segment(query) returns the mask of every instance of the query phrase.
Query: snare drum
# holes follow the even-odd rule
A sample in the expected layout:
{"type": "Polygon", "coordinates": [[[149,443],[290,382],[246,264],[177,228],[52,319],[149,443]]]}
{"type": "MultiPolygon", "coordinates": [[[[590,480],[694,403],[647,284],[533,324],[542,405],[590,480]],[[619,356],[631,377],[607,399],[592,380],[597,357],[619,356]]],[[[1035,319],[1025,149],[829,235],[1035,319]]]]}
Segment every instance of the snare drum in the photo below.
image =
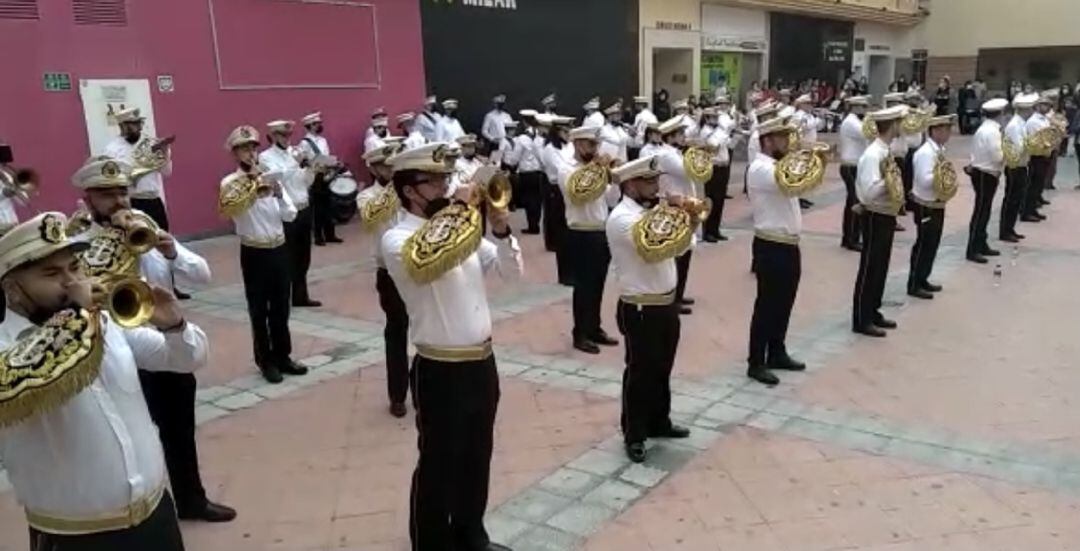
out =
{"type": "Polygon", "coordinates": [[[336,178],[328,185],[331,192],[333,217],[338,224],[346,223],[354,217],[357,211],[356,199],[359,189],[358,183],[353,178],[343,175],[336,178]]]}

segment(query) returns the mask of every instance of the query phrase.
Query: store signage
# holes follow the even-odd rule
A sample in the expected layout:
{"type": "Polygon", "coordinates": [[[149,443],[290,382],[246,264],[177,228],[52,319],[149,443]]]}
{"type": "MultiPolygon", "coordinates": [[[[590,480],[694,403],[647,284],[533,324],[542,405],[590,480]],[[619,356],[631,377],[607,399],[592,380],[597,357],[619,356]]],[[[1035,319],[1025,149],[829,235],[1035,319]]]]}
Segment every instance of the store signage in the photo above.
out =
{"type": "Polygon", "coordinates": [[[870,45],[868,49],[871,51],[887,52],[891,51],[890,46],[886,45],[870,45]]]}
{"type": "Polygon", "coordinates": [[[71,78],[70,73],[62,72],[48,72],[43,74],[43,85],[45,91],[58,92],[70,91],[72,88],[71,78]]]}
{"type": "Polygon", "coordinates": [[[665,30],[674,30],[689,31],[693,29],[692,23],[682,22],[656,21],[656,29],[665,30]]]}
{"type": "Polygon", "coordinates": [[[434,0],[434,3],[439,4],[445,3],[451,5],[458,2],[460,5],[483,8],[498,9],[517,10],[516,0],[434,0]]]}
{"type": "Polygon", "coordinates": [[[724,36],[720,35],[709,35],[707,34],[702,36],[702,49],[716,51],[734,51],[761,52],[767,50],[767,42],[763,38],[757,37],[724,36]]]}
{"type": "Polygon", "coordinates": [[[831,41],[823,43],[824,53],[824,60],[827,62],[845,62],[849,61],[848,52],[849,52],[850,44],[845,41],[831,41]]]}

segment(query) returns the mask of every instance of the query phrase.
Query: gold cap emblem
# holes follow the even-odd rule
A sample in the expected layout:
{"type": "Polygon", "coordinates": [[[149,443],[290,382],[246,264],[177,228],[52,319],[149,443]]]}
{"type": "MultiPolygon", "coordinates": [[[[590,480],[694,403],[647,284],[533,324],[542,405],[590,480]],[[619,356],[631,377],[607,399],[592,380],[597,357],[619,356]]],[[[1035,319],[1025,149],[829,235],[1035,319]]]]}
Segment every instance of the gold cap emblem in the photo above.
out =
{"type": "Polygon", "coordinates": [[[114,178],[120,175],[120,167],[116,162],[110,161],[103,164],[101,170],[101,174],[107,178],[114,178]]]}
{"type": "Polygon", "coordinates": [[[42,220],[40,228],[41,239],[49,243],[55,244],[63,242],[66,238],[65,225],[64,221],[60,218],[51,214],[45,216],[42,220]]]}

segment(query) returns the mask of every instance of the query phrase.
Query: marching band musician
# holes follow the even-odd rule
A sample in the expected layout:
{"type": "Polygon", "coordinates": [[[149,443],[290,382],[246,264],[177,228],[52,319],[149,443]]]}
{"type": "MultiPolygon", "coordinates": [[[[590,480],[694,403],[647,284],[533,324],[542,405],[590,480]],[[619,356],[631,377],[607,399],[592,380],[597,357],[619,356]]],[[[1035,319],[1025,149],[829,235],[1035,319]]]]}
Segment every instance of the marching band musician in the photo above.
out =
{"type": "MultiPolygon", "coordinates": [[[[164,201],[164,177],[172,174],[172,163],[171,148],[166,142],[162,147],[166,161],[160,168],[137,178],[131,194],[131,202],[133,207],[149,215],[162,230],[169,231],[168,215],[164,201]]],[[[144,119],[139,108],[128,108],[114,114],[121,134],[106,145],[103,154],[133,167],[137,166],[136,157],[136,146],[143,140],[154,140],[153,136],[143,136],[144,119]]]]}
{"type": "Polygon", "coordinates": [[[903,205],[902,175],[889,146],[900,134],[899,123],[905,112],[905,106],[894,106],[867,114],[877,128],[878,136],[867,148],[860,159],[857,168],[856,193],[863,213],[859,217],[862,228],[863,244],[853,298],[853,332],[876,337],[887,336],[883,329],[896,329],[896,322],[885,318],[880,311],[891,255],[897,216],[903,205]]]}
{"type": "Polygon", "coordinates": [[[840,127],[839,154],[841,162],[839,171],[846,190],[846,197],[842,220],[842,234],[841,247],[854,251],[861,251],[862,247],[861,243],[859,214],[853,209],[858,203],[856,191],[856,176],[859,160],[868,146],[868,141],[862,130],[863,122],[869,102],[868,96],[853,96],[846,100],[849,110],[840,127]]]}
{"type": "Polygon", "coordinates": [[[620,163],[625,163],[628,159],[628,148],[631,138],[624,128],[621,120],[622,114],[622,103],[617,101],[604,110],[605,121],[600,132],[600,146],[599,153],[616,160],[620,163]]]}
{"type": "Polygon", "coordinates": [[[773,370],[803,371],[806,366],[789,355],[786,348],[786,335],[801,276],[801,254],[799,244],[802,221],[801,207],[796,197],[782,191],[776,168],[776,163],[788,153],[790,137],[795,127],[778,117],[760,123],[757,128],[761,150],[751,163],[749,174],[749,196],[752,209],[755,232],[752,248],[754,271],[757,281],[757,294],[751,319],[747,376],[770,387],[780,382],[773,370]]]}
{"type": "Polygon", "coordinates": [[[690,106],[688,100],[684,99],[675,102],[672,106],[674,114],[672,118],[682,119],[684,136],[689,137],[696,136],[698,132],[698,122],[691,114],[690,106]]]}
{"type": "MultiPolygon", "coordinates": [[[[12,185],[4,185],[0,190],[0,236],[8,232],[18,224],[18,217],[15,207],[16,197],[19,191],[16,186],[18,185],[18,170],[10,166],[14,159],[11,147],[7,144],[0,142],[0,178],[9,179],[12,185]]],[[[2,294],[0,294],[0,308],[3,308],[2,294]]]]}
{"type": "Polygon", "coordinates": [[[594,127],[601,128],[605,123],[605,116],[599,111],[600,107],[600,97],[593,97],[583,105],[584,114],[581,127],[594,127]]]}
{"type": "MultiPolygon", "coordinates": [[[[1044,198],[1044,189],[1048,186],[1051,172],[1052,155],[1039,152],[1032,152],[1029,167],[1029,179],[1026,199],[1024,205],[1024,221],[1041,221],[1047,218],[1037,210],[1047,204],[1044,198]]],[[[1038,95],[1035,106],[1035,113],[1030,116],[1025,124],[1026,136],[1034,136],[1037,132],[1050,126],[1048,115],[1052,109],[1054,103],[1050,96],[1044,93],[1038,95]]]]}
{"type": "Polygon", "coordinates": [[[240,261],[245,293],[252,330],[255,363],[266,380],[274,385],[283,381],[282,374],[303,375],[308,369],[291,359],[291,337],[289,328],[290,280],[284,275],[289,273],[289,251],[285,244],[284,222],[295,221],[297,210],[275,175],[260,176],[257,164],[258,131],[251,126],[239,126],[228,135],[226,145],[238,166],[237,170],[223,178],[220,185],[219,211],[233,219],[236,233],[240,236],[240,261]],[[242,200],[234,204],[236,196],[242,200]]]}
{"type": "Polygon", "coordinates": [[[404,215],[392,184],[392,167],[387,163],[390,157],[400,151],[400,145],[390,144],[366,153],[363,158],[375,178],[374,184],[364,189],[356,198],[363,228],[373,235],[373,256],[376,267],[376,289],[385,318],[384,334],[389,410],[394,417],[404,417],[407,411],[405,402],[409,384],[409,369],[407,352],[409,320],[405,305],[397,288],[387,269],[381,247],[381,240],[386,231],[397,224],[404,215]]]}
{"type": "Polygon", "coordinates": [[[541,99],[541,105],[545,113],[549,115],[556,115],[557,105],[557,95],[553,93],[548,95],[541,99]]]}
{"type": "Polygon", "coordinates": [[[427,143],[428,141],[420,131],[415,114],[411,112],[408,112],[397,115],[398,127],[404,137],[403,146],[406,149],[411,149],[419,147],[427,143]]]}
{"type": "MultiPolygon", "coordinates": [[[[336,234],[332,213],[331,192],[329,188],[330,183],[322,174],[316,173],[312,182],[309,193],[312,212],[312,225],[314,233],[314,244],[321,247],[327,243],[339,243],[344,242],[336,234]]],[[[301,121],[307,131],[299,146],[303,154],[303,158],[307,159],[309,164],[321,157],[326,158],[333,158],[327,139],[323,136],[324,128],[321,112],[314,112],[303,117],[301,121]]]]}
{"type": "Polygon", "coordinates": [[[651,123],[646,126],[644,135],[645,137],[645,144],[639,153],[639,157],[654,155],[659,154],[660,150],[664,144],[659,129],[661,124],[657,123],[651,123]]]}
{"type": "MultiPolygon", "coordinates": [[[[890,152],[900,169],[902,175],[906,164],[905,159],[907,152],[907,144],[901,132],[888,144],[890,152]]],[[[905,110],[905,115],[907,107],[903,105],[904,98],[904,94],[899,92],[888,93],[883,95],[883,100],[885,108],[897,106],[902,106],[905,110]]],[[[906,215],[906,203],[901,209],[896,220],[895,231],[905,231],[905,227],[900,222],[899,216],[906,215]]]]}
{"type": "Polygon", "coordinates": [[[308,290],[307,275],[311,264],[312,224],[312,213],[309,201],[309,189],[312,183],[312,174],[306,169],[308,160],[298,161],[297,156],[302,154],[289,144],[295,122],[286,120],[278,120],[267,123],[269,147],[259,153],[259,162],[271,171],[280,174],[283,188],[297,210],[297,217],[292,221],[284,223],[286,242],[290,255],[291,304],[295,307],[319,307],[322,303],[311,299],[308,290]]]}
{"type": "Polygon", "coordinates": [[[540,159],[545,175],[543,218],[544,241],[546,250],[554,252],[556,257],[557,279],[560,285],[573,286],[569,254],[564,246],[568,233],[565,202],[559,182],[560,169],[568,163],[575,151],[569,140],[569,129],[573,122],[573,118],[556,115],[538,114],[536,118],[539,125],[548,129],[540,159]]]}
{"type": "Polygon", "coordinates": [[[1025,145],[1027,141],[1026,120],[1032,116],[1036,97],[1028,94],[1017,94],[1013,100],[1014,114],[1005,127],[1004,134],[1007,150],[1003,149],[1005,160],[1006,187],[1001,207],[999,225],[999,241],[1016,243],[1025,237],[1016,232],[1016,224],[1026,196],[1029,176],[1028,167],[1030,156],[1025,145]]]}
{"type": "Polygon", "coordinates": [[[455,140],[460,148],[461,155],[457,159],[454,166],[456,172],[459,178],[460,183],[465,184],[469,183],[478,169],[484,165],[483,161],[477,156],[477,148],[478,142],[476,136],[472,134],[465,134],[455,140]]]}
{"type": "Polygon", "coordinates": [[[956,114],[930,118],[927,128],[928,138],[920,147],[913,157],[914,179],[912,192],[913,214],[917,229],[917,239],[912,249],[907,291],[910,296],[925,299],[933,299],[934,293],[942,291],[942,287],[929,281],[942,235],[946,204],[956,192],[955,172],[951,173],[952,187],[947,187],[947,183],[939,180],[942,176],[937,173],[948,163],[945,146],[949,139],[956,114]]]}
{"type": "Polygon", "coordinates": [[[499,146],[507,136],[505,128],[508,122],[513,122],[509,113],[505,110],[506,96],[503,94],[498,94],[493,99],[493,109],[485,115],[481,129],[481,133],[487,144],[489,153],[496,151],[499,146]]]}
{"type": "Polygon", "coordinates": [[[543,139],[537,132],[536,111],[524,110],[520,112],[524,128],[513,140],[513,156],[516,161],[520,195],[518,202],[526,211],[527,228],[521,233],[528,234],[539,234],[541,217],[543,210],[543,196],[545,184],[545,176],[542,163],[543,139]]]}
{"type": "Polygon", "coordinates": [[[60,355],[78,361],[67,370],[12,370],[5,374],[0,439],[0,458],[28,519],[31,551],[62,551],[112,549],[153,549],[157,551],[182,551],[184,546],[166,476],[162,447],[139,386],[137,368],[158,371],[192,372],[207,362],[207,338],[201,329],[187,320],[175,296],[169,288],[152,287],[153,313],[148,326],[126,329],[95,307],[89,285],[74,254],[89,246],[66,237],[67,218],[60,212],[44,212],[17,226],[0,239],[0,276],[9,307],[0,329],[0,347],[41,345],[43,325],[52,327],[48,339],[72,339],[60,355]],[[31,396],[23,395],[26,388],[36,389],[31,396]],[[82,329],[97,326],[89,336],[82,329]]]}
{"type": "MultiPolygon", "coordinates": [[[[686,139],[685,128],[687,117],[677,115],[660,125],[659,131],[662,137],[663,143],[657,156],[662,172],[660,179],[661,190],[666,195],[678,195],[685,198],[696,198],[698,195],[695,184],[688,178],[684,164],[683,151],[686,139]]],[[[690,247],[676,259],[677,281],[675,299],[680,314],[688,315],[692,313],[690,306],[694,304],[695,300],[684,295],[696,236],[694,236],[690,247]]]]}
{"type": "MultiPolygon", "coordinates": [[[[796,98],[793,104],[795,111],[791,116],[790,122],[797,128],[802,140],[806,143],[812,143],[817,142],[818,127],[821,123],[821,119],[813,114],[813,100],[810,94],[803,94],[796,98]]],[[[799,197],[800,208],[805,209],[812,207],[815,203],[804,197],[799,197]]]]}
{"type": "Polygon", "coordinates": [[[610,252],[604,230],[608,213],[607,198],[619,190],[606,181],[602,191],[591,196],[580,195],[570,187],[570,181],[575,172],[593,163],[603,166],[611,160],[598,155],[600,126],[582,126],[570,130],[568,137],[574,148],[573,156],[558,168],[558,184],[563,194],[568,231],[562,244],[570,272],[573,289],[573,325],[572,335],[574,348],[590,354],[599,354],[599,345],[618,346],[618,341],[610,337],[602,328],[600,312],[604,287],[610,261],[610,252]]]}
{"type": "Polygon", "coordinates": [[[389,135],[388,125],[389,121],[387,114],[382,108],[378,108],[371,116],[370,128],[364,142],[364,153],[385,145],[385,140],[389,135]]]}
{"type": "MultiPolygon", "coordinates": [[[[759,106],[752,111],[750,117],[751,121],[750,130],[747,141],[747,147],[748,159],[756,159],[760,149],[760,137],[757,131],[758,125],[778,115],[781,105],[771,100],[765,100],[759,104],[759,106]]],[[[749,163],[746,169],[744,192],[748,192],[749,163]]]]}
{"type": "MultiPolygon", "coordinates": [[[[195,402],[197,381],[193,374],[147,369],[139,364],[138,375],[151,418],[158,427],[177,511],[181,519],[227,522],[236,517],[234,509],[208,501],[201,479],[195,437],[195,402]]],[[[122,228],[131,209],[129,194],[131,184],[130,167],[106,157],[89,158],[72,177],[72,184],[84,193],[82,199],[91,221],[89,228],[74,238],[90,244],[91,251],[100,254],[126,245],[108,237],[98,245],[98,238],[106,236],[107,228],[122,228]]],[[[203,287],[210,283],[211,275],[207,262],[163,231],[157,231],[157,246],[138,256],[138,272],[149,284],[166,289],[171,288],[175,279],[191,287],[203,287]]]]}
{"type": "Polygon", "coordinates": [[[461,124],[456,115],[459,103],[457,99],[445,99],[442,104],[444,111],[437,128],[437,140],[428,140],[431,141],[437,141],[452,142],[466,134],[461,124]]]}
{"type": "Polygon", "coordinates": [[[970,175],[975,193],[975,201],[969,227],[969,234],[966,255],[967,260],[985,265],[987,256],[998,256],[1000,252],[991,248],[988,243],[987,227],[991,213],[993,200],[1004,165],[1004,153],[1002,147],[1003,136],[1000,121],[1009,102],[1004,99],[999,98],[986,101],[982,106],[983,121],[973,137],[970,175]]]}
{"type": "Polygon", "coordinates": [[[417,350],[410,378],[416,406],[419,455],[412,482],[410,532],[413,551],[456,549],[496,551],[509,549],[491,542],[482,522],[487,503],[494,425],[500,392],[495,358],[492,353],[492,329],[483,273],[495,269],[504,279],[517,280],[523,272],[521,252],[509,226],[507,211],[493,209],[490,215],[494,243],[476,234],[475,240],[462,239],[464,232],[479,232],[473,210],[447,198],[447,178],[452,169],[445,161],[446,143],[434,143],[392,156],[393,185],[404,212],[400,221],[382,236],[381,247],[388,271],[400,291],[409,315],[411,338],[417,350]],[[414,259],[417,252],[406,250],[417,235],[433,247],[435,271],[418,272],[414,259]],[[450,224],[433,223],[434,218],[450,224]]]}
{"type": "MultiPolygon", "coordinates": [[[[910,199],[911,192],[913,187],[914,177],[914,171],[913,158],[915,153],[921,146],[925,140],[924,135],[925,129],[918,132],[909,133],[903,132],[903,139],[907,148],[904,163],[901,167],[904,178],[905,193],[909,200],[906,205],[910,210],[914,206],[910,199]]],[[[916,89],[910,89],[904,95],[905,100],[910,112],[920,111],[925,101],[921,93],[916,89]]]]}
{"type": "Polygon", "coordinates": [[[425,100],[424,109],[417,119],[416,128],[428,143],[438,140],[438,124],[442,117],[436,110],[437,98],[433,95],[428,95],[425,100]]]}
{"type": "Polygon", "coordinates": [[[703,240],[712,243],[729,239],[720,233],[720,225],[730,177],[730,146],[732,142],[731,132],[734,128],[734,124],[729,115],[715,106],[704,110],[706,122],[700,129],[699,139],[710,149],[715,151],[712,162],[714,166],[712,176],[704,187],[705,194],[712,202],[712,207],[703,225],[703,240]],[[730,124],[720,122],[725,116],[730,124]]]}
{"type": "MultiPolygon", "coordinates": [[[[667,233],[649,236],[662,243],[655,255],[642,256],[635,230],[642,223],[645,231],[655,231],[645,218],[659,203],[661,167],[657,156],[646,156],[612,169],[612,178],[620,184],[623,196],[606,221],[606,232],[620,294],[616,312],[619,328],[625,338],[626,366],[623,376],[622,411],[621,421],[626,454],[632,462],[640,463],[646,459],[646,438],[684,438],[689,436],[689,430],[672,422],[670,416],[670,378],[680,337],[680,321],[674,297],[677,278],[674,258],[689,246],[694,222],[673,218],[667,233]]],[[[678,208],[681,198],[670,194],[666,199],[674,208],[678,208]]],[[[661,210],[653,213],[664,216],[661,210]]]]}
{"type": "Polygon", "coordinates": [[[640,155],[640,151],[646,144],[645,132],[650,125],[658,125],[659,121],[656,116],[649,107],[649,99],[644,96],[635,96],[633,99],[635,112],[635,116],[633,126],[635,131],[632,141],[632,145],[630,156],[636,158],[640,155]]]}

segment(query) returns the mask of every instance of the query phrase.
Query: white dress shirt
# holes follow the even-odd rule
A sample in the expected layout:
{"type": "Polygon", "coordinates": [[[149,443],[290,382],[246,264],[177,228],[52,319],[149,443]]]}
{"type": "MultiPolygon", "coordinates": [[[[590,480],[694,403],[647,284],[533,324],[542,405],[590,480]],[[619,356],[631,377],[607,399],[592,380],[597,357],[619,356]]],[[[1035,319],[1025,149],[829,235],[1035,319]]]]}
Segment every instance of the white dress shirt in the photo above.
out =
{"type": "Polygon", "coordinates": [[[453,142],[466,134],[457,118],[449,116],[443,116],[439,121],[437,128],[438,141],[453,142]]]}
{"type": "Polygon", "coordinates": [[[1025,128],[1026,136],[1031,136],[1040,130],[1049,126],[1050,124],[1049,120],[1046,115],[1036,112],[1029,117],[1025,123],[1025,128]]]}
{"type": "Polygon", "coordinates": [[[557,181],[564,197],[567,226],[571,229],[582,231],[603,231],[609,211],[608,202],[613,193],[617,195],[619,191],[617,185],[612,184],[607,186],[605,193],[592,201],[583,205],[575,205],[570,199],[568,191],[568,180],[575,170],[583,166],[576,156],[571,156],[566,163],[560,166],[557,181]]]}
{"type": "Polygon", "coordinates": [[[633,145],[638,148],[645,146],[645,136],[648,126],[658,124],[658,118],[650,109],[646,107],[635,116],[634,127],[637,130],[633,139],[633,145]]]}
{"type": "Polygon", "coordinates": [[[0,234],[12,229],[19,222],[15,208],[15,200],[11,197],[0,195],[0,234]]]}
{"type": "Polygon", "coordinates": [[[629,196],[625,196],[611,212],[606,224],[606,231],[616,280],[622,296],[647,294],[654,295],[671,293],[676,287],[677,276],[674,258],[652,263],[646,262],[638,253],[632,235],[632,228],[648,211],[629,196]]]}
{"type": "MultiPolygon", "coordinates": [[[[255,247],[266,248],[272,248],[284,244],[284,231],[283,222],[292,222],[296,217],[298,212],[291,200],[288,193],[282,193],[282,197],[278,198],[271,195],[264,197],[257,198],[252,206],[247,210],[233,217],[236,234],[240,236],[242,244],[255,247]]],[[[224,187],[230,178],[244,175],[238,170],[222,180],[221,186],[224,187]]]]}
{"type": "Polygon", "coordinates": [[[304,156],[309,159],[313,159],[320,155],[331,155],[330,147],[326,138],[320,135],[308,132],[298,144],[300,148],[304,151],[304,156]],[[312,142],[314,142],[315,148],[312,147],[312,142]]]}
{"type": "Polygon", "coordinates": [[[820,119],[807,111],[799,110],[793,116],[793,121],[801,131],[802,140],[808,143],[817,141],[818,127],[820,123],[820,119]]]}
{"type": "Polygon", "coordinates": [[[459,178],[460,184],[469,185],[477,170],[485,165],[479,158],[474,156],[472,159],[467,159],[463,156],[457,158],[455,162],[455,171],[459,178]]]}
{"type": "Polygon", "coordinates": [[[945,155],[945,148],[939,145],[934,140],[929,139],[916,151],[913,157],[913,184],[912,193],[919,204],[933,207],[939,200],[934,189],[934,168],[940,155],[945,155]]]}
{"type": "MultiPolygon", "coordinates": [[[[404,216],[405,211],[399,208],[394,214],[388,217],[386,221],[372,229],[372,256],[377,267],[382,268],[386,267],[381,248],[381,240],[386,231],[398,224],[404,216]]],[[[357,202],[359,209],[363,209],[365,204],[382,194],[382,193],[389,188],[377,180],[376,183],[366,188],[359,193],[357,197],[357,202]]],[[[393,189],[391,185],[389,189],[393,189]]]]}
{"type": "Polygon", "coordinates": [[[876,138],[867,148],[861,157],[857,166],[856,193],[859,202],[867,209],[881,214],[896,215],[895,206],[890,199],[885,181],[881,169],[881,162],[885,159],[892,156],[888,146],[880,138],[876,138]]]}
{"type": "Polygon", "coordinates": [[[1002,173],[1004,165],[1004,154],[1002,148],[1002,131],[1001,126],[996,120],[986,119],[980,126],[975,133],[972,146],[971,165],[976,169],[996,176],[1002,173]]]}
{"type": "MultiPolygon", "coordinates": [[[[5,466],[19,503],[32,512],[58,518],[85,520],[118,514],[135,503],[149,498],[166,485],[166,469],[157,429],[150,418],[140,385],[137,370],[191,372],[205,364],[208,350],[207,338],[199,327],[189,322],[181,331],[166,334],[149,327],[123,329],[103,313],[103,356],[98,377],[88,386],[61,405],[0,431],[0,460],[5,466]]],[[[9,309],[0,328],[0,346],[7,349],[32,323],[9,309]]]]}
{"type": "Polygon", "coordinates": [[[676,194],[685,197],[697,197],[696,187],[692,181],[687,177],[684,165],[683,154],[680,150],[670,144],[665,144],[660,147],[657,158],[659,167],[663,171],[659,178],[660,191],[662,195],[676,194]]]}
{"type": "Polygon", "coordinates": [[[417,116],[415,125],[415,129],[429,142],[439,141],[439,137],[438,124],[442,116],[436,112],[424,111],[417,116]]]}
{"type": "Polygon", "coordinates": [[[907,143],[902,135],[899,135],[889,143],[890,154],[895,158],[902,158],[906,156],[907,150],[907,143]]]}
{"type": "Polygon", "coordinates": [[[593,111],[593,112],[585,116],[583,120],[582,126],[591,127],[596,127],[598,128],[604,126],[606,122],[606,118],[604,114],[599,111],[593,111]]]}
{"type": "Polygon", "coordinates": [[[573,155],[572,147],[569,143],[560,148],[556,148],[552,143],[545,143],[542,149],[541,156],[541,161],[546,175],[550,183],[557,184],[559,180],[559,175],[563,166],[569,163],[573,155]]]}
{"type": "Polygon", "coordinates": [[[756,124],[753,124],[747,140],[747,149],[748,159],[755,159],[760,152],[761,154],[760,137],[756,124]]]}
{"type": "Polygon", "coordinates": [[[727,166],[730,162],[730,153],[729,148],[731,140],[728,130],[723,126],[718,124],[717,126],[706,125],[702,126],[699,136],[707,146],[716,150],[713,160],[713,164],[717,166],[727,166]]]}
{"type": "Polygon", "coordinates": [[[840,131],[839,152],[842,164],[853,166],[858,165],[859,161],[866,149],[869,143],[863,133],[862,127],[863,123],[859,117],[853,113],[849,113],[843,120],[841,124],[840,131]]]}
{"type": "MultiPolygon", "coordinates": [[[[172,163],[171,148],[166,150],[168,160],[160,171],[153,172],[139,178],[131,190],[132,196],[139,198],[159,198],[164,201],[164,190],[163,177],[171,175],[173,167],[172,163]]],[[[134,155],[135,147],[120,135],[107,144],[103,152],[104,155],[134,166],[134,155]]]]}
{"type": "Polygon", "coordinates": [[[372,135],[366,137],[364,143],[364,153],[367,153],[373,150],[383,147],[386,143],[385,138],[381,137],[374,133],[370,134],[372,135]]]}
{"type": "Polygon", "coordinates": [[[598,151],[601,155],[606,155],[619,161],[624,163],[628,160],[627,151],[627,146],[629,142],[629,135],[619,126],[607,122],[601,129],[599,134],[600,144],[598,151]]]}
{"type": "Polygon", "coordinates": [[[646,157],[650,155],[656,155],[660,153],[661,148],[663,144],[646,143],[641,149],[639,153],[639,158],[646,157]]]}
{"type": "Polygon", "coordinates": [[[420,147],[428,143],[427,138],[414,126],[413,130],[408,134],[403,143],[404,150],[416,149],[414,148],[420,147]]]}
{"type": "Polygon", "coordinates": [[[1011,144],[1012,150],[1018,152],[1018,168],[1024,168],[1029,164],[1030,156],[1025,146],[1027,137],[1026,124],[1024,118],[1017,114],[1015,114],[1006,126],[1004,131],[1005,137],[1011,144]]]}
{"type": "Polygon", "coordinates": [[[493,268],[505,279],[517,280],[523,272],[522,255],[514,236],[494,240],[482,239],[479,248],[459,265],[449,270],[430,283],[418,284],[408,274],[403,264],[403,248],[405,241],[421,227],[426,220],[406,211],[398,224],[386,231],[381,240],[381,248],[387,267],[406,305],[410,324],[410,340],[417,345],[436,347],[453,347],[474,346],[488,342],[492,335],[492,324],[483,275],[493,268]]]}
{"type": "Polygon", "coordinates": [[[307,207],[309,203],[309,188],[313,180],[312,172],[301,167],[290,150],[273,145],[259,153],[259,162],[272,171],[282,173],[281,183],[284,189],[297,209],[302,209],[307,207]]]}
{"type": "Polygon", "coordinates": [[[543,139],[526,132],[515,137],[513,141],[514,145],[514,156],[517,161],[517,169],[518,173],[538,172],[542,170],[541,154],[543,149],[543,139]]]}
{"type": "MultiPolygon", "coordinates": [[[[177,255],[173,260],[167,259],[156,247],[138,256],[141,276],[150,284],[167,289],[173,289],[174,281],[186,288],[201,288],[207,286],[211,280],[211,272],[207,262],[203,258],[186,247],[178,241],[174,241],[177,255]]],[[[92,222],[90,228],[86,231],[71,238],[75,241],[90,242],[106,229],[96,222],[92,222]]]]}
{"type": "Polygon", "coordinates": [[[684,135],[689,138],[697,135],[699,126],[697,122],[697,118],[688,113],[682,115],[682,119],[684,126],[684,135]]]}
{"type": "Polygon", "coordinates": [[[798,198],[785,196],[781,191],[776,179],[775,170],[776,160],[763,153],[759,153],[750,164],[748,175],[748,193],[752,209],[755,233],[763,238],[784,242],[797,240],[801,233],[801,211],[798,198]]]}
{"type": "Polygon", "coordinates": [[[492,143],[500,143],[506,136],[505,126],[508,122],[512,122],[512,117],[505,111],[498,109],[494,109],[486,114],[482,124],[481,133],[485,139],[492,143]]]}

